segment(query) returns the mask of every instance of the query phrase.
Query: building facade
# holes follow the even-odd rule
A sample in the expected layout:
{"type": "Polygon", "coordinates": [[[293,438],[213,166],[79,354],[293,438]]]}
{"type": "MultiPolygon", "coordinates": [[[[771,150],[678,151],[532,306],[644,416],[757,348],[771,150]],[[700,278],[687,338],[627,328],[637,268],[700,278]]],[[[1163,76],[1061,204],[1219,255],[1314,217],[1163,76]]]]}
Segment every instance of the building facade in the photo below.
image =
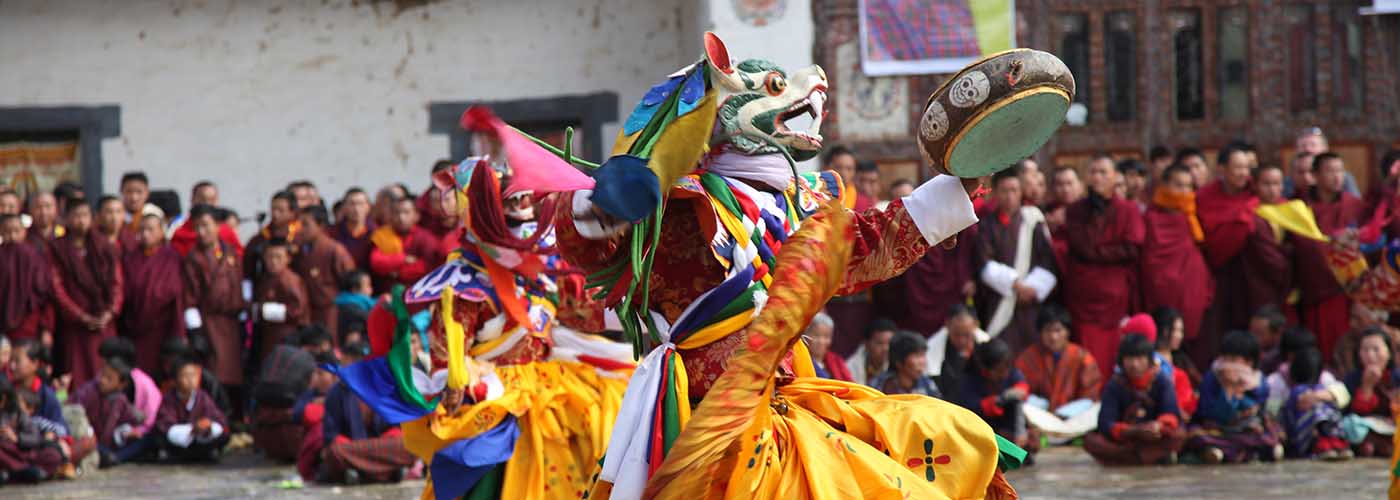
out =
{"type": "MultiPolygon", "coordinates": [[[[1106,152],[1117,157],[1143,157],[1152,146],[1201,148],[1210,157],[1230,140],[1245,139],[1259,147],[1261,161],[1287,165],[1297,132],[1309,127],[1321,127],[1363,187],[1379,179],[1378,159],[1400,139],[1400,120],[1396,116],[1400,95],[1400,15],[1361,15],[1369,1],[1339,0],[1016,0],[1018,46],[1047,50],[1061,57],[1076,75],[1076,102],[1088,109],[1084,124],[1066,124],[1036,157],[1043,163],[1080,167],[1091,153],[1106,152]]],[[[879,161],[887,173],[897,176],[916,170],[923,175],[913,137],[925,101],[947,75],[871,78],[847,71],[843,55],[857,38],[857,0],[818,0],[813,9],[818,38],[814,56],[823,64],[838,66],[834,84],[895,90],[854,94],[834,92],[835,98],[856,98],[856,103],[835,103],[834,110],[847,114],[834,120],[827,138],[854,146],[865,157],[879,161]],[[848,112],[854,108],[866,108],[865,114],[893,116],[898,123],[871,128],[848,112]]]]}

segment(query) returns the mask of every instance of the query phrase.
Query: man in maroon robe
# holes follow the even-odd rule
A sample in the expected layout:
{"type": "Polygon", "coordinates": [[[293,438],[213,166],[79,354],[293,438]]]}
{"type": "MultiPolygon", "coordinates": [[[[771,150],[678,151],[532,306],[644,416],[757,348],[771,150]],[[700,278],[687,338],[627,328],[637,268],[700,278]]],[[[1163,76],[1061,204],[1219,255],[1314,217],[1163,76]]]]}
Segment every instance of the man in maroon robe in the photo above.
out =
{"type": "Polygon", "coordinates": [[[417,225],[418,213],[414,199],[407,197],[393,201],[389,225],[378,228],[371,236],[372,249],[370,270],[375,283],[376,292],[387,292],[395,283],[410,286],[441,263],[442,257],[439,251],[441,240],[417,225]]]}
{"type": "MultiPolygon", "coordinates": [[[[1280,239],[1268,222],[1256,216],[1255,229],[1250,235],[1241,254],[1240,262],[1244,268],[1244,275],[1251,277],[1247,282],[1247,298],[1249,310],[1256,311],[1267,305],[1274,305],[1283,310],[1292,320],[1296,320],[1296,310],[1289,301],[1294,285],[1293,279],[1294,237],[1285,231],[1280,239]]],[[[1284,195],[1284,172],[1278,165],[1264,165],[1255,169],[1253,175],[1254,192],[1261,206],[1279,204],[1289,201],[1284,195]]]]}
{"type": "Polygon", "coordinates": [[[1078,173],[1073,167],[1062,166],[1054,169],[1051,174],[1051,199],[1041,208],[1046,218],[1047,225],[1051,233],[1058,268],[1062,270],[1068,269],[1068,242],[1067,235],[1064,229],[1067,207],[1083,199],[1085,195],[1085,190],[1078,173]]]}
{"type": "MultiPolygon", "coordinates": [[[[455,204],[456,200],[454,196],[449,200],[443,198],[436,186],[432,186],[418,197],[415,202],[421,217],[418,225],[434,235],[440,240],[444,238],[458,226],[458,219],[455,204]],[[450,207],[444,205],[451,202],[450,207]]],[[[430,175],[430,180],[439,172],[450,168],[454,165],[449,160],[438,160],[433,166],[430,175]]]]}
{"type": "Polygon", "coordinates": [[[215,377],[235,395],[241,394],[244,379],[242,365],[244,329],[237,316],[247,307],[242,291],[243,274],[238,256],[233,246],[219,238],[219,222],[214,218],[215,209],[207,205],[195,205],[190,212],[190,222],[196,230],[197,238],[194,248],[184,257],[183,270],[185,297],[182,301],[190,307],[185,312],[186,327],[191,331],[202,331],[208,340],[212,350],[209,361],[215,377]]]}
{"type": "Polygon", "coordinates": [[[80,386],[95,376],[101,364],[98,348],[103,339],[116,335],[116,320],[122,309],[124,301],[124,276],[117,248],[91,230],[92,210],[85,200],[76,197],[67,204],[65,215],[66,235],[52,242],[50,257],[55,298],[58,305],[55,335],[56,350],[63,365],[57,373],[70,372],[72,387],[80,386]]]}
{"type": "Polygon", "coordinates": [[[49,254],[49,248],[53,240],[63,235],[65,231],[58,221],[57,200],[55,196],[46,192],[39,192],[31,195],[28,205],[31,218],[31,224],[28,230],[27,242],[33,245],[46,260],[49,254]]]}
{"type": "MultiPolygon", "coordinates": [[[[950,248],[940,245],[931,245],[923,257],[906,270],[902,277],[907,290],[908,314],[902,318],[893,318],[900,327],[927,337],[932,335],[945,325],[948,309],[954,304],[967,302],[976,290],[974,261],[978,236],[978,225],[974,224],[958,233],[955,245],[950,248]]],[[[864,338],[858,336],[854,339],[838,339],[848,341],[852,353],[864,338]]],[[[838,345],[834,341],[833,350],[838,345]]]]}
{"type": "Polygon", "coordinates": [[[108,195],[100,198],[96,207],[96,215],[93,230],[108,241],[117,247],[119,251],[125,251],[128,243],[135,243],[132,237],[136,237],[139,233],[127,233],[122,230],[126,220],[126,215],[120,199],[114,196],[108,195]]]}
{"type": "Polygon", "coordinates": [[[1250,174],[1253,164],[1247,145],[1232,142],[1219,152],[1217,178],[1199,190],[1196,197],[1198,216],[1204,231],[1202,250],[1214,276],[1216,287],[1213,302],[1208,310],[1197,338],[1183,346],[1198,366],[1207,366],[1214,359],[1219,341],[1227,331],[1247,328],[1250,314],[1247,299],[1248,280],[1241,257],[1253,234],[1260,229],[1255,211],[1259,203],[1250,185],[1250,174]]]}
{"type": "MultiPolygon", "coordinates": [[[[1296,278],[1301,291],[1300,314],[1303,324],[1317,335],[1318,346],[1326,359],[1331,359],[1333,346],[1347,331],[1349,308],[1350,303],[1327,264],[1327,244],[1298,237],[1296,243],[1296,278]]],[[[1315,156],[1313,167],[1317,185],[1304,198],[1314,213],[1319,228],[1324,235],[1334,236],[1346,229],[1360,226],[1365,215],[1363,202],[1345,190],[1346,169],[1341,157],[1331,152],[1315,156]]]]}
{"type": "Polygon", "coordinates": [[[305,284],[310,307],[311,322],[320,325],[333,334],[332,338],[339,338],[337,326],[338,310],[335,304],[335,298],[339,291],[339,277],[355,268],[354,263],[344,246],[324,233],[329,226],[329,216],[325,207],[314,205],[302,209],[299,217],[303,236],[301,247],[294,260],[293,268],[305,284]]]}
{"type": "Polygon", "coordinates": [[[133,171],[125,173],[121,178],[120,185],[121,203],[126,213],[125,221],[120,231],[121,237],[129,242],[139,239],[140,221],[150,196],[149,180],[144,172],[133,171]]]}
{"type": "Polygon", "coordinates": [[[344,246],[354,261],[356,268],[367,271],[370,267],[370,255],[371,249],[370,236],[375,228],[370,218],[371,204],[368,195],[361,188],[350,188],[341,201],[339,210],[336,214],[336,224],[328,231],[332,237],[344,246]]]}
{"type": "MultiPolygon", "coordinates": [[[[1071,313],[1080,341],[1096,359],[1115,359],[1118,340],[1118,326],[1122,319],[1139,308],[1138,280],[1138,258],[1145,236],[1142,216],[1136,204],[1116,197],[1114,192],[1118,174],[1111,160],[1105,161],[1100,157],[1090,162],[1088,174],[1090,190],[1086,198],[1068,207],[1064,229],[1068,242],[1067,269],[1064,274],[1066,302],[1071,313]]],[[[1105,379],[1111,374],[1112,364],[1099,364],[1105,379]]]]}
{"type": "Polygon", "coordinates": [[[50,270],[46,261],[34,248],[25,242],[25,231],[20,218],[17,214],[0,214],[0,290],[5,291],[0,296],[0,333],[12,340],[41,338],[43,332],[52,330],[52,314],[45,314],[52,295],[50,270]]]}
{"type": "Polygon", "coordinates": [[[257,356],[254,362],[260,362],[280,343],[301,328],[310,324],[310,306],[304,282],[291,268],[292,253],[290,244],[282,240],[273,239],[266,243],[263,254],[263,272],[255,287],[252,309],[254,320],[254,343],[257,356]]]}
{"type": "Polygon", "coordinates": [[[186,331],[184,316],[184,285],[182,277],[182,259],[175,250],[165,243],[163,221],[157,214],[146,214],[140,218],[141,228],[139,245],[126,251],[121,259],[126,276],[125,305],[120,319],[119,332],[136,346],[136,366],[146,373],[159,373],[161,368],[159,352],[168,337],[185,337],[186,331]]]}
{"type": "Polygon", "coordinates": [[[244,245],[243,262],[244,279],[252,281],[253,287],[257,285],[263,272],[263,252],[269,241],[277,238],[295,246],[299,240],[300,225],[297,219],[298,206],[294,195],[288,191],[280,191],[272,197],[269,207],[269,223],[264,227],[244,245]]]}
{"type": "Polygon", "coordinates": [[[979,235],[975,242],[965,242],[976,246],[974,266],[978,274],[979,284],[975,302],[981,322],[988,334],[1005,341],[1014,353],[1018,353],[1039,339],[1036,320],[1040,305],[1054,289],[1058,281],[1055,257],[1041,210],[1034,206],[1022,206],[1019,169],[1012,167],[997,173],[992,180],[992,196],[997,209],[978,223],[979,235]]]}
{"type": "Polygon", "coordinates": [[[1185,329],[1185,339],[1189,342],[1198,337],[1202,320],[1215,292],[1215,283],[1198,245],[1204,238],[1204,232],[1197,218],[1193,177],[1189,169],[1181,165],[1172,165],[1165,170],[1161,178],[1156,182],[1151,205],[1144,214],[1145,238],[1141,254],[1140,269],[1144,309],[1151,312],[1160,307],[1171,307],[1181,313],[1185,329]]]}

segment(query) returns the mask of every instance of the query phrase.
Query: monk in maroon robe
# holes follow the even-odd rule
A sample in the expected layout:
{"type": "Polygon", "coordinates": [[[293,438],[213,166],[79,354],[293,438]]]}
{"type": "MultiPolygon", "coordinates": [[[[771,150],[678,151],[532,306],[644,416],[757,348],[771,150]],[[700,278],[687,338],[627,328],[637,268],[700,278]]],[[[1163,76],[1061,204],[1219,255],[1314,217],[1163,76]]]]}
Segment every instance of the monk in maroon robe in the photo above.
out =
{"type": "Polygon", "coordinates": [[[1074,168],[1062,166],[1051,171],[1051,198],[1042,208],[1052,239],[1052,247],[1055,253],[1058,270],[1068,270],[1069,245],[1067,235],[1064,229],[1067,207],[1083,199],[1085,195],[1085,190],[1077,172],[1074,168]]]}
{"type": "Polygon", "coordinates": [[[142,214],[137,214],[137,220],[132,222],[138,226],[136,231],[125,231],[127,215],[123,207],[121,199],[114,196],[109,195],[101,198],[98,203],[93,231],[97,232],[110,243],[117,247],[121,253],[139,244],[139,220],[142,214]]]}
{"type": "Polygon", "coordinates": [[[371,206],[368,195],[360,188],[350,188],[342,199],[341,206],[336,216],[336,224],[329,230],[329,234],[346,248],[353,260],[357,269],[366,270],[370,269],[370,255],[371,249],[370,236],[375,228],[370,218],[371,206]]]}
{"type": "Polygon", "coordinates": [[[430,188],[419,197],[416,201],[417,208],[423,216],[418,225],[432,234],[440,240],[444,238],[459,226],[459,221],[456,215],[456,200],[455,195],[450,197],[442,197],[436,186],[430,188]]]}
{"type": "Polygon", "coordinates": [[[297,219],[297,206],[295,197],[289,191],[282,191],[274,194],[269,207],[269,223],[244,245],[243,262],[244,279],[249,280],[256,286],[263,274],[263,251],[270,241],[276,239],[289,243],[294,251],[299,239],[300,225],[297,219]]]}
{"type": "Polygon", "coordinates": [[[123,269],[126,274],[125,306],[122,312],[119,331],[122,336],[130,339],[136,348],[136,365],[145,373],[160,373],[160,348],[168,337],[185,337],[186,327],[184,319],[184,284],[182,276],[182,259],[176,251],[165,243],[163,222],[159,216],[149,213],[141,218],[140,244],[123,254],[123,269]]]}
{"type": "Polygon", "coordinates": [[[0,333],[12,340],[41,338],[43,331],[52,331],[51,314],[45,313],[51,310],[46,307],[52,296],[50,269],[45,259],[31,246],[25,243],[25,230],[19,216],[15,214],[2,214],[0,218],[0,290],[5,290],[0,299],[0,333]]]}
{"type": "Polygon", "coordinates": [[[1197,338],[1204,313],[1211,303],[1215,290],[1215,284],[1209,268],[1197,245],[1204,239],[1204,232],[1197,218],[1193,178],[1189,170],[1185,166],[1173,165],[1165,170],[1153,193],[1151,205],[1144,214],[1146,234],[1141,255],[1141,278],[1144,309],[1152,312],[1163,305],[1181,312],[1185,329],[1185,339],[1189,340],[1197,338]]]}
{"type": "Polygon", "coordinates": [[[187,329],[203,331],[212,349],[209,361],[210,367],[218,380],[235,394],[243,384],[243,371],[242,367],[244,328],[237,316],[247,308],[242,289],[243,274],[238,256],[233,247],[219,238],[219,222],[214,219],[214,209],[207,205],[197,205],[191,209],[190,219],[198,236],[195,246],[183,261],[183,274],[185,286],[184,302],[189,308],[184,312],[187,329]]]}
{"type": "MultiPolygon", "coordinates": [[[[1348,331],[1349,301],[1327,264],[1327,244],[1298,237],[1296,243],[1296,278],[1301,291],[1300,314],[1303,324],[1317,335],[1319,348],[1326,359],[1332,359],[1332,350],[1337,341],[1348,331]]],[[[1314,158],[1313,169],[1317,184],[1304,198],[1313,211],[1319,228],[1324,235],[1334,236],[1346,229],[1358,227],[1364,220],[1364,203],[1344,190],[1346,168],[1340,156],[1330,153],[1323,153],[1314,158]]]]}
{"type": "Polygon", "coordinates": [[[46,192],[40,192],[30,195],[28,206],[30,215],[32,220],[26,240],[47,260],[50,252],[49,248],[53,240],[64,235],[65,229],[59,224],[56,197],[46,192]]]}
{"type": "Polygon", "coordinates": [[[339,291],[339,277],[355,269],[355,265],[346,249],[338,242],[325,234],[329,224],[328,211],[318,204],[301,210],[300,218],[303,240],[301,248],[294,260],[293,268],[305,284],[310,307],[311,322],[319,324],[333,334],[332,339],[339,337],[337,328],[338,310],[334,301],[339,291]]]}
{"type": "MultiPolygon", "coordinates": [[[[1255,229],[1249,236],[1239,261],[1248,277],[1246,288],[1247,292],[1248,310],[1255,311],[1266,305],[1273,305],[1282,309],[1292,322],[1297,320],[1296,310],[1289,301],[1293,285],[1294,236],[1285,232],[1282,238],[1278,237],[1268,222],[1256,216],[1255,229]]],[[[1283,170],[1276,165],[1265,165],[1255,169],[1253,175],[1253,188],[1261,206],[1289,202],[1283,195],[1283,170]]]]}
{"type": "Polygon", "coordinates": [[[371,236],[372,247],[370,268],[377,293],[387,292],[395,283],[410,286],[440,264],[443,258],[439,252],[440,240],[417,225],[418,213],[414,199],[405,197],[394,201],[391,206],[390,224],[376,229],[371,236]]]}
{"type": "Polygon", "coordinates": [[[98,348],[103,339],[116,335],[116,321],[124,304],[124,276],[117,248],[91,230],[92,210],[85,200],[75,198],[66,205],[65,222],[66,234],[52,243],[50,257],[55,298],[58,305],[55,335],[56,353],[61,353],[57,360],[64,362],[60,372],[70,373],[72,386],[80,386],[95,376],[101,364],[98,348]]]}
{"type": "MultiPolygon", "coordinates": [[[[900,327],[929,337],[944,326],[949,308],[956,303],[964,303],[971,298],[975,290],[974,263],[979,226],[975,224],[958,233],[956,245],[949,249],[942,245],[931,245],[925,254],[902,274],[907,291],[908,315],[903,318],[892,318],[900,327]]],[[[832,349],[842,352],[837,345],[844,345],[848,351],[854,352],[862,340],[863,335],[852,339],[834,339],[832,349]]]]}
{"type": "MultiPolygon", "coordinates": [[[[1067,209],[1064,229],[1069,243],[1068,268],[1064,274],[1065,296],[1080,343],[1097,359],[1116,359],[1119,332],[1118,325],[1127,315],[1139,309],[1138,276],[1138,261],[1145,234],[1141,212],[1135,203],[1116,197],[1114,189],[1118,174],[1112,162],[1096,160],[1090,163],[1089,174],[1091,189],[1088,196],[1067,209]]],[[[1099,364],[1105,380],[1111,373],[1112,364],[1099,364]]]]}
{"type": "Polygon", "coordinates": [[[252,307],[254,319],[254,343],[257,355],[256,360],[262,360],[280,343],[301,328],[310,324],[310,306],[304,282],[290,267],[292,257],[290,245],[280,240],[271,240],[265,245],[263,255],[263,272],[255,288],[252,307]]]}
{"type": "Polygon", "coordinates": [[[1202,250],[1212,271],[1216,285],[1214,300],[1207,312],[1197,338],[1183,345],[1197,366],[1207,366],[1214,359],[1219,341],[1227,331],[1247,328],[1251,311],[1246,300],[1249,278],[1240,259],[1254,231],[1261,230],[1255,211],[1259,203],[1251,187],[1250,171],[1254,164],[1247,149],[1237,144],[1228,145],[1220,154],[1217,179],[1199,190],[1196,196],[1198,216],[1204,231],[1202,250]]]}
{"type": "Polygon", "coordinates": [[[982,326],[989,334],[1005,341],[1014,353],[1018,353],[1036,342],[1039,336],[1036,325],[1037,311],[1057,285],[1057,264],[1042,212],[1035,206],[1022,206],[1021,183],[1018,168],[1012,167],[996,174],[992,181],[992,196],[996,209],[980,218],[978,239],[973,243],[977,248],[974,267],[978,272],[979,284],[975,301],[982,326]],[[1024,257],[1025,269],[1018,268],[1024,257]]]}

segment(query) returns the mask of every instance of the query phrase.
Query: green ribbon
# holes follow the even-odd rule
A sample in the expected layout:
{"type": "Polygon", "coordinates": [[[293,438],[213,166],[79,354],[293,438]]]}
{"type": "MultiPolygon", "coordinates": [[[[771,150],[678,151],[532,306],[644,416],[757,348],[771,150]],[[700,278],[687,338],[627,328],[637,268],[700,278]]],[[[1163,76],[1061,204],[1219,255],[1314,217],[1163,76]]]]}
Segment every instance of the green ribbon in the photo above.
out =
{"type": "Polygon", "coordinates": [[[409,403],[429,411],[437,405],[437,398],[426,400],[422,394],[413,383],[412,368],[413,359],[410,336],[415,334],[412,330],[412,323],[403,299],[404,285],[395,285],[391,292],[392,299],[390,308],[396,320],[393,343],[385,359],[393,376],[395,384],[401,396],[409,403]]]}

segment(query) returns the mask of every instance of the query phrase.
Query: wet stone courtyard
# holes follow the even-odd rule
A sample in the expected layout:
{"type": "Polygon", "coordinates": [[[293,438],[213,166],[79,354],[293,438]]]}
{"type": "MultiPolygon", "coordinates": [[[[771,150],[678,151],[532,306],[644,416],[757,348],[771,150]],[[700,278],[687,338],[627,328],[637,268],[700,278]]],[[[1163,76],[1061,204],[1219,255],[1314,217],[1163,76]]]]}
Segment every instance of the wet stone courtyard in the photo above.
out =
{"type": "MultiPolygon", "coordinates": [[[[1234,499],[1385,499],[1388,463],[1377,458],[1340,463],[1289,461],[1283,463],[1209,467],[1195,466],[1112,468],[1099,467],[1081,450],[1073,448],[1052,448],[1040,454],[1036,467],[1011,473],[1008,478],[1025,499],[1234,499]]],[[[294,476],[293,466],[270,463],[249,452],[234,452],[218,466],[174,466],[128,465],[113,469],[96,471],[76,480],[44,483],[38,486],[0,486],[0,499],[87,499],[132,498],[155,499],[276,498],[373,498],[418,499],[424,482],[416,479],[393,485],[328,486],[308,484],[298,489],[287,489],[286,480],[294,476]]]]}

